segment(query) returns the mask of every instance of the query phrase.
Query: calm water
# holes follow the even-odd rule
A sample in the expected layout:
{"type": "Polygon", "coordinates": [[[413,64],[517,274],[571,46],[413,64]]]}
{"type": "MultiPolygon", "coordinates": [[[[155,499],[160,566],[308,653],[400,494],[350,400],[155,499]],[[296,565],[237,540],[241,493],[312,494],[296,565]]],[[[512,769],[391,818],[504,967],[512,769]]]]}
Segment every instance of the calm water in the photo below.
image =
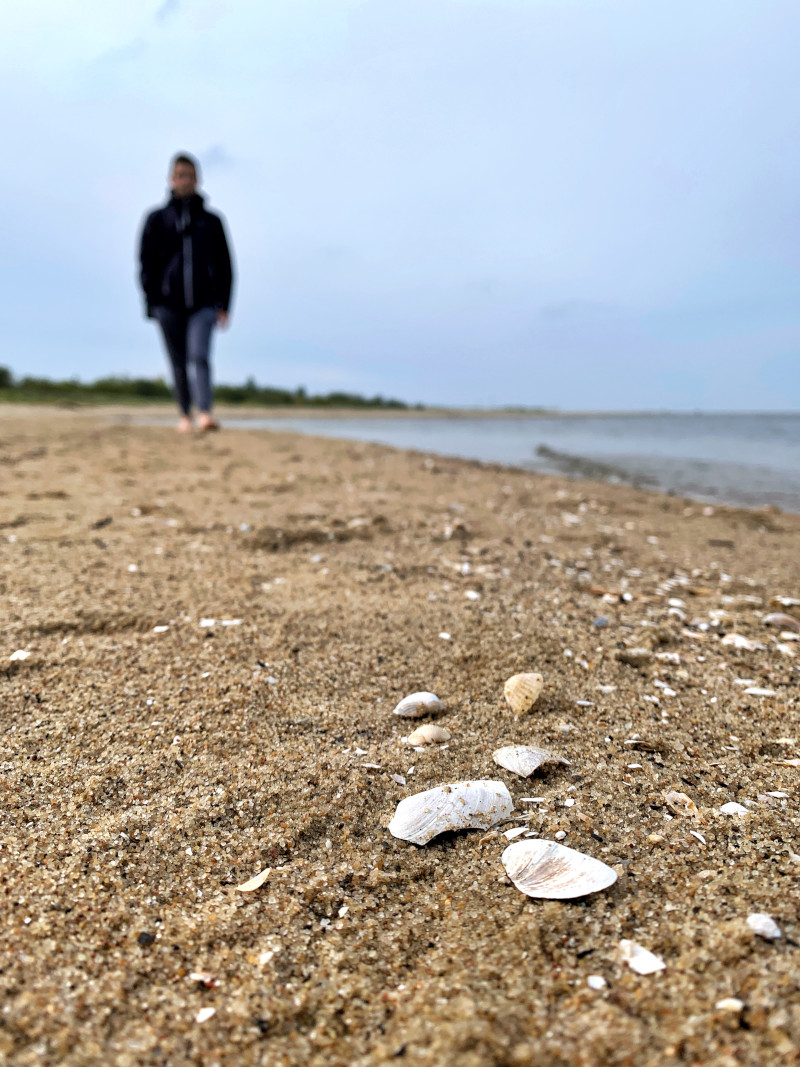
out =
{"type": "Polygon", "coordinates": [[[371,416],[226,420],[226,427],[265,428],[381,443],[397,447],[513,465],[537,471],[628,482],[701,499],[754,506],[774,505],[800,513],[800,414],[645,414],[641,415],[611,415],[467,417],[371,416]]]}

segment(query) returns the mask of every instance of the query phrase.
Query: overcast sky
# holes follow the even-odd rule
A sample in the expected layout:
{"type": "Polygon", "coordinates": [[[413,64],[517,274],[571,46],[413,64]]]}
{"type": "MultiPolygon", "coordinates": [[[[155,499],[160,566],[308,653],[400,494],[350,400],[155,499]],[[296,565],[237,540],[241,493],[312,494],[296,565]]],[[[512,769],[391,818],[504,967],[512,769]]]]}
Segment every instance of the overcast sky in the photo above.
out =
{"type": "Polygon", "coordinates": [[[0,287],[4,321],[0,363],[22,374],[91,379],[105,374],[162,375],[166,368],[154,325],[144,319],[134,276],[141,215],[165,198],[167,159],[179,148],[200,157],[209,205],[226,217],[238,271],[232,328],[217,338],[215,360],[219,380],[377,393],[425,403],[546,405],[566,409],[797,409],[800,376],[800,82],[797,76],[798,0],[136,0],[30,0],[4,7],[0,51],[3,235],[0,287]]]}

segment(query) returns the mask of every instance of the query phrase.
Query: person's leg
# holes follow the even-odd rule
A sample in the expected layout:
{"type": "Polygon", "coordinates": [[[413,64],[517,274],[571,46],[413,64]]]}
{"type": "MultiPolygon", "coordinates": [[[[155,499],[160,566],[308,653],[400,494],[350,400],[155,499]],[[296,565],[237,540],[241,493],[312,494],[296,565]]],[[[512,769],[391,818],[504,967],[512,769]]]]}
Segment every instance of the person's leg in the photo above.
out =
{"type": "Polygon", "coordinates": [[[191,381],[193,398],[199,413],[198,425],[201,430],[216,429],[217,425],[211,414],[213,403],[210,362],[211,339],[216,320],[216,311],[212,308],[202,308],[189,317],[187,329],[187,360],[191,381]]]}
{"type": "Polygon", "coordinates": [[[153,316],[159,324],[170,361],[172,371],[174,396],[182,415],[179,427],[181,431],[191,430],[191,404],[187,371],[187,321],[184,317],[165,307],[155,307],[153,311],[153,316]]]}

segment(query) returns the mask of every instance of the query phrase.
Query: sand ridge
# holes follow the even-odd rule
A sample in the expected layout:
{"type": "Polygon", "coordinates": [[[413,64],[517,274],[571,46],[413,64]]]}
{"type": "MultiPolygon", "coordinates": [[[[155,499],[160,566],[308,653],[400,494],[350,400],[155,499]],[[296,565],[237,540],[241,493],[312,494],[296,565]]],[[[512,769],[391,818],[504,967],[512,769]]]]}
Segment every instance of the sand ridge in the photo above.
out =
{"type": "Polygon", "coordinates": [[[247,430],[182,440],[170,429],[111,424],[102,413],[5,409],[0,424],[0,713],[2,717],[2,892],[0,1055],[13,1064],[620,1064],[797,1062],[800,1024],[797,954],[797,797],[798,717],[794,647],[762,622],[774,596],[800,598],[799,516],[704,506],[678,498],[361,444],[247,430]],[[620,875],[611,889],[577,902],[532,901],[514,889],[499,862],[506,839],[476,830],[443,836],[418,849],[385,830],[399,800],[412,792],[468,778],[503,779],[534,831],[604,860],[620,875]],[[437,693],[452,741],[416,753],[400,743],[409,726],[390,714],[398,699],[418,689],[437,693]],[[515,743],[541,744],[572,761],[523,781],[492,762],[494,748],[515,743]],[[516,722],[503,699],[503,682],[519,671],[540,671],[546,683],[532,714],[516,722]],[[632,939],[665,959],[664,972],[637,976],[622,962],[619,940],[632,939]],[[771,943],[745,924],[753,911],[771,914],[785,935],[771,943]],[[677,815],[664,798],[684,791],[697,807],[697,818],[677,815]],[[654,653],[641,668],[617,660],[626,646],[654,653]],[[721,643],[731,631],[763,646],[751,652],[721,643]],[[753,802],[747,817],[718,814],[728,801],[753,802]],[[268,866],[271,874],[250,894],[235,888],[268,866]],[[741,1012],[715,1008],[723,997],[742,1000],[741,1012]],[[737,680],[775,694],[748,696],[737,680]],[[586,985],[592,974],[606,978],[604,990],[586,985]]]}

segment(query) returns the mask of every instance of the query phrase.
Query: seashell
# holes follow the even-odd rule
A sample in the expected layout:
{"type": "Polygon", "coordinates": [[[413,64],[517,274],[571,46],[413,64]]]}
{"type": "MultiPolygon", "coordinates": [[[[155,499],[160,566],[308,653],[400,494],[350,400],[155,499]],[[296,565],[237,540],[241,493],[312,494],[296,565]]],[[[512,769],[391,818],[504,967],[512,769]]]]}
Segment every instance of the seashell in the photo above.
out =
{"type": "Polygon", "coordinates": [[[245,892],[252,892],[261,886],[267,879],[271,872],[271,868],[267,867],[248,881],[236,887],[238,891],[245,892]]]}
{"type": "Polygon", "coordinates": [[[523,714],[530,710],[542,692],[543,684],[543,676],[538,673],[524,673],[514,675],[505,682],[504,693],[506,700],[513,711],[517,714],[523,714]]]}
{"type": "Polygon", "coordinates": [[[602,862],[556,842],[539,839],[528,839],[509,845],[503,852],[501,859],[508,875],[518,890],[531,897],[547,899],[572,899],[609,888],[617,879],[617,873],[602,862]]]}
{"type": "Polygon", "coordinates": [[[632,970],[641,975],[647,975],[665,969],[666,965],[662,959],[633,941],[623,938],[619,943],[622,958],[632,970]]]}
{"type": "Polygon", "coordinates": [[[721,644],[742,650],[749,651],[763,650],[765,646],[757,642],[751,640],[740,634],[731,632],[725,635],[721,640],[721,644]]]}
{"type": "Polygon", "coordinates": [[[9,659],[11,662],[22,661],[30,657],[31,653],[26,650],[19,649],[12,653],[9,659]]]}
{"type": "Polygon", "coordinates": [[[509,791],[502,782],[490,780],[460,782],[433,788],[405,798],[399,803],[388,828],[393,836],[422,846],[442,832],[470,828],[488,829],[495,824],[509,819],[514,807],[509,791]]]}
{"type": "Polygon", "coordinates": [[[412,731],[406,739],[407,743],[414,746],[445,742],[450,740],[451,734],[447,728],[432,724],[426,724],[412,731]]]}
{"type": "Polygon", "coordinates": [[[198,1024],[202,1024],[212,1018],[216,1013],[217,1008],[209,1007],[204,1007],[199,1010],[195,1016],[195,1020],[198,1024]]]}
{"type": "Polygon", "coordinates": [[[618,661],[634,667],[641,667],[646,665],[652,661],[653,657],[653,653],[650,649],[636,648],[623,649],[618,652],[616,657],[618,661]]]}
{"type": "Polygon", "coordinates": [[[748,809],[739,803],[730,801],[722,805],[720,809],[720,813],[728,815],[745,815],[749,814],[748,809]]]}
{"type": "Polygon", "coordinates": [[[532,746],[517,745],[500,748],[493,753],[493,759],[500,766],[523,777],[528,777],[534,773],[537,768],[546,763],[559,763],[570,765],[569,761],[545,749],[532,746]]]}
{"type": "Polygon", "coordinates": [[[671,791],[665,794],[665,801],[667,805],[672,811],[681,816],[688,817],[699,818],[699,814],[695,803],[684,792],[671,791]]]}
{"type": "Polygon", "coordinates": [[[762,622],[766,625],[779,627],[780,629],[800,633],[800,622],[794,617],[790,615],[781,613],[771,613],[766,615],[762,618],[762,622]]]}
{"type": "Polygon", "coordinates": [[[747,916],[747,924],[756,935],[768,940],[775,940],[782,937],[782,932],[776,922],[768,914],[762,913],[755,913],[747,916]]]}
{"type": "Polygon", "coordinates": [[[442,709],[441,701],[434,693],[420,691],[407,696],[401,700],[393,710],[393,714],[403,717],[416,718],[429,714],[438,714],[442,709]]]}
{"type": "Polygon", "coordinates": [[[741,999],[733,997],[727,997],[716,1002],[715,1009],[721,1011],[727,1011],[735,1013],[740,1013],[744,1010],[745,1004],[741,999]]]}
{"type": "Polygon", "coordinates": [[[744,689],[744,694],[754,696],[776,696],[776,691],[768,688],[752,686],[744,689]]]}
{"type": "Polygon", "coordinates": [[[607,987],[607,981],[603,976],[597,975],[589,975],[587,978],[587,984],[592,990],[599,991],[607,987]]]}

